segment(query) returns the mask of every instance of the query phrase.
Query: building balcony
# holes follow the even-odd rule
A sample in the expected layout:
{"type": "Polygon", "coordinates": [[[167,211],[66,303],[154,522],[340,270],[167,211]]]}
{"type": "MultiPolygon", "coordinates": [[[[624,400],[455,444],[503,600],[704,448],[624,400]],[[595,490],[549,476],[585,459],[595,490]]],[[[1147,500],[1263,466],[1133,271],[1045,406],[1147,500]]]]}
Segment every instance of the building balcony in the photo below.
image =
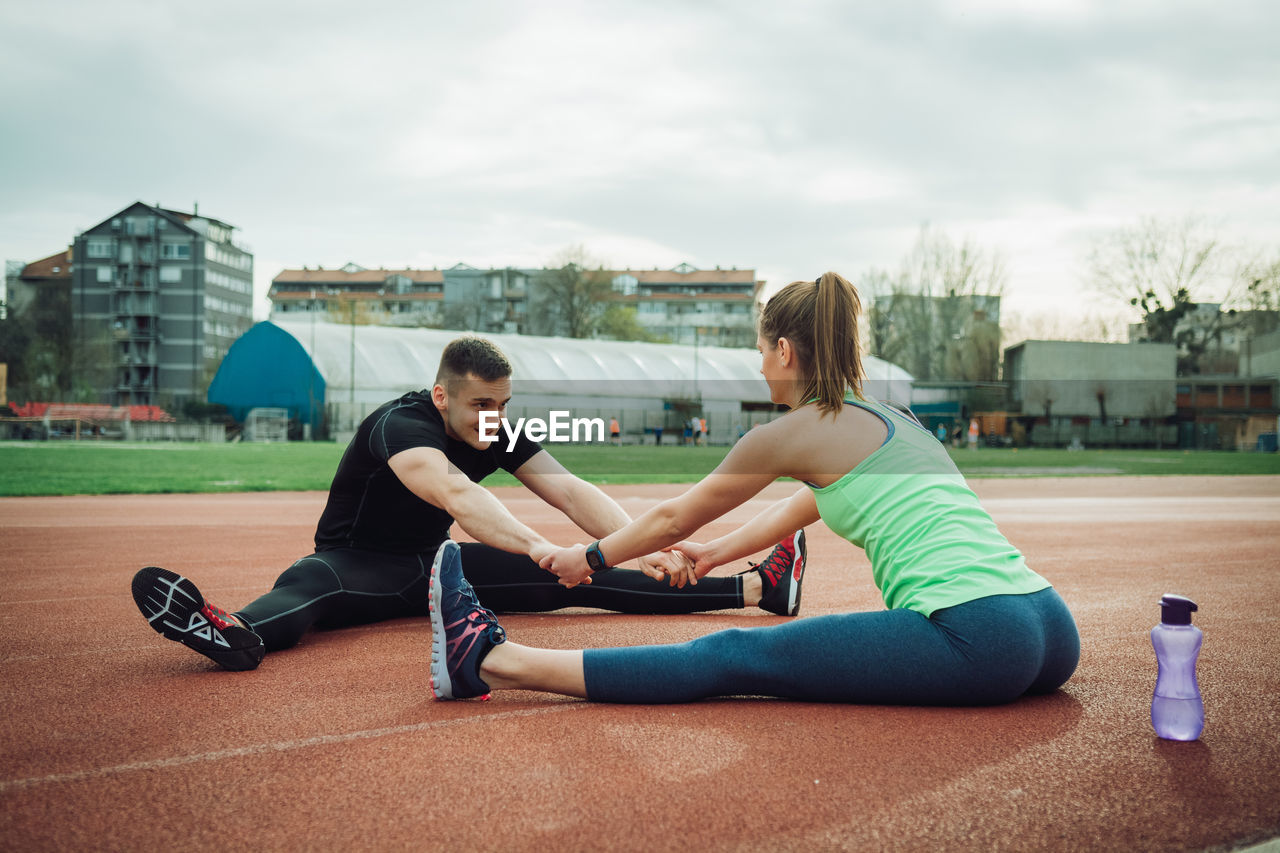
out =
{"type": "Polygon", "coordinates": [[[140,316],[151,317],[159,316],[157,304],[153,301],[149,300],[145,302],[134,302],[117,305],[114,313],[117,318],[124,318],[140,316]]]}
{"type": "Polygon", "coordinates": [[[115,280],[113,288],[115,292],[138,293],[151,293],[156,291],[158,287],[156,283],[148,283],[140,279],[132,278],[123,278],[115,280]]]}

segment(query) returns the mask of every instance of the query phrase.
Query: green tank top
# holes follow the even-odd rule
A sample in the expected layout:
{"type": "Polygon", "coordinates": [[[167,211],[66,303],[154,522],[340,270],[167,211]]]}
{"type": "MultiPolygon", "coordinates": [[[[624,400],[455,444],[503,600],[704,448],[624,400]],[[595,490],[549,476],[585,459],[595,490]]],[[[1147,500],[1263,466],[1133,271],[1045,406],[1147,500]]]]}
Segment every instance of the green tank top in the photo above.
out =
{"type": "Polygon", "coordinates": [[[811,485],[822,520],[834,531],[867,552],[875,582],[888,609],[906,608],[928,616],[941,609],[991,595],[1032,593],[1049,587],[1050,583],[1027,567],[1023,555],[1001,534],[936,437],[893,408],[879,402],[846,400],[846,405],[854,405],[876,414],[887,425],[888,435],[880,447],[838,481],[821,488],[811,485]]]}

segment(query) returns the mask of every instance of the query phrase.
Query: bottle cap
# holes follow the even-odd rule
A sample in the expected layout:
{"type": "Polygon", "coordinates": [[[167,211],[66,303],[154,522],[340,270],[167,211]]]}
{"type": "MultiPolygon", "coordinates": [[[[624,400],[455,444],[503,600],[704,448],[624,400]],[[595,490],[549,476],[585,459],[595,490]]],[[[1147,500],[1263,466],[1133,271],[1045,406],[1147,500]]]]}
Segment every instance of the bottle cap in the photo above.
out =
{"type": "Polygon", "coordinates": [[[1175,594],[1164,594],[1161,599],[1161,620],[1163,624],[1178,625],[1188,625],[1192,622],[1191,613],[1198,610],[1197,606],[1191,599],[1175,594]]]}

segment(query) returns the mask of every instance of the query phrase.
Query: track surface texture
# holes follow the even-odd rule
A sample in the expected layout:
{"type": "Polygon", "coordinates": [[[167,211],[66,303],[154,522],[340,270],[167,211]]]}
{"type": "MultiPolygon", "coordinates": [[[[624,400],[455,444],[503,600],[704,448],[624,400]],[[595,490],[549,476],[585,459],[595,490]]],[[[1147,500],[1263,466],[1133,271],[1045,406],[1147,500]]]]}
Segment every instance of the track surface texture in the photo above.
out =
{"type": "MultiPolygon", "coordinates": [[[[1078,672],[1059,693],[998,707],[963,709],[823,705],[741,697],[674,706],[610,706],[528,692],[500,693],[490,702],[432,702],[428,683],[429,625],[423,617],[312,635],[248,673],[228,673],[149,629],[130,600],[130,578],[141,565],[164,565],[194,578],[211,600],[228,609],[246,604],[309,546],[324,494],[173,495],[0,499],[0,847],[5,850],[254,848],[264,850],[354,849],[885,850],[1230,850],[1280,835],[1280,477],[975,480],[973,485],[1006,534],[1059,589],[1077,617],[1084,647],[1078,672]],[[1198,668],[1208,724],[1198,743],[1162,742],[1150,730],[1149,707],[1156,669],[1149,636],[1165,591],[1192,596],[1206,637],[1198,668]]],[[[685,640],[723,627],[768,625],[778,619],[755,609],[677,617],[624,616],[582,609],[503,619],[514,640],[557,648],[685,640]]],[[[801,616],[883,607],[862,553],[818,525],[808,530],[810,562],[801,616]]],[[[558,542],[579,541],[570,523],[519,489],[496,489],[511,510],[558,542]]],[[[606,487],[634,516],[682,486],[606,487]]],[[[795,487],[777,484],[700,536],[716,536],[795,487]]]]}

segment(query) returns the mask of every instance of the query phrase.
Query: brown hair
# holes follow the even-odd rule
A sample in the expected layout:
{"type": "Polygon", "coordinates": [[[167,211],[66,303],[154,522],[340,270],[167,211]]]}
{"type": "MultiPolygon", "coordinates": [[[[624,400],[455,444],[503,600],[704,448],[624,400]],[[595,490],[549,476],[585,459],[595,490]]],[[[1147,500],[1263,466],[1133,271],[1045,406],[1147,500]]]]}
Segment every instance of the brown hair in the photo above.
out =
{"type": "Polygon", "coordinates": [[[511,376],[512,368],[507,358],[492,342],[479,337],[465,336],[451,341],[443,351],[435,382],[445,387],[446,391],[453,392],[452,384],[471,375],[483,381],[490,382],[511,376]]]}
{"type": "Polygon", "coordinates": [[[787,338],[795,350],[805,376],[801,399],[807,401],[816,399],[822,413],[839,411],[848,388],[861,400],[863,373],[859,354],[858,319],[861,309],[860,299],[852,284],[835,272],[827,272],[815,281],[797,281],[786,286],[768,301],[760,314],[759,334],[773,347],[780,338],[787,338]]]}

